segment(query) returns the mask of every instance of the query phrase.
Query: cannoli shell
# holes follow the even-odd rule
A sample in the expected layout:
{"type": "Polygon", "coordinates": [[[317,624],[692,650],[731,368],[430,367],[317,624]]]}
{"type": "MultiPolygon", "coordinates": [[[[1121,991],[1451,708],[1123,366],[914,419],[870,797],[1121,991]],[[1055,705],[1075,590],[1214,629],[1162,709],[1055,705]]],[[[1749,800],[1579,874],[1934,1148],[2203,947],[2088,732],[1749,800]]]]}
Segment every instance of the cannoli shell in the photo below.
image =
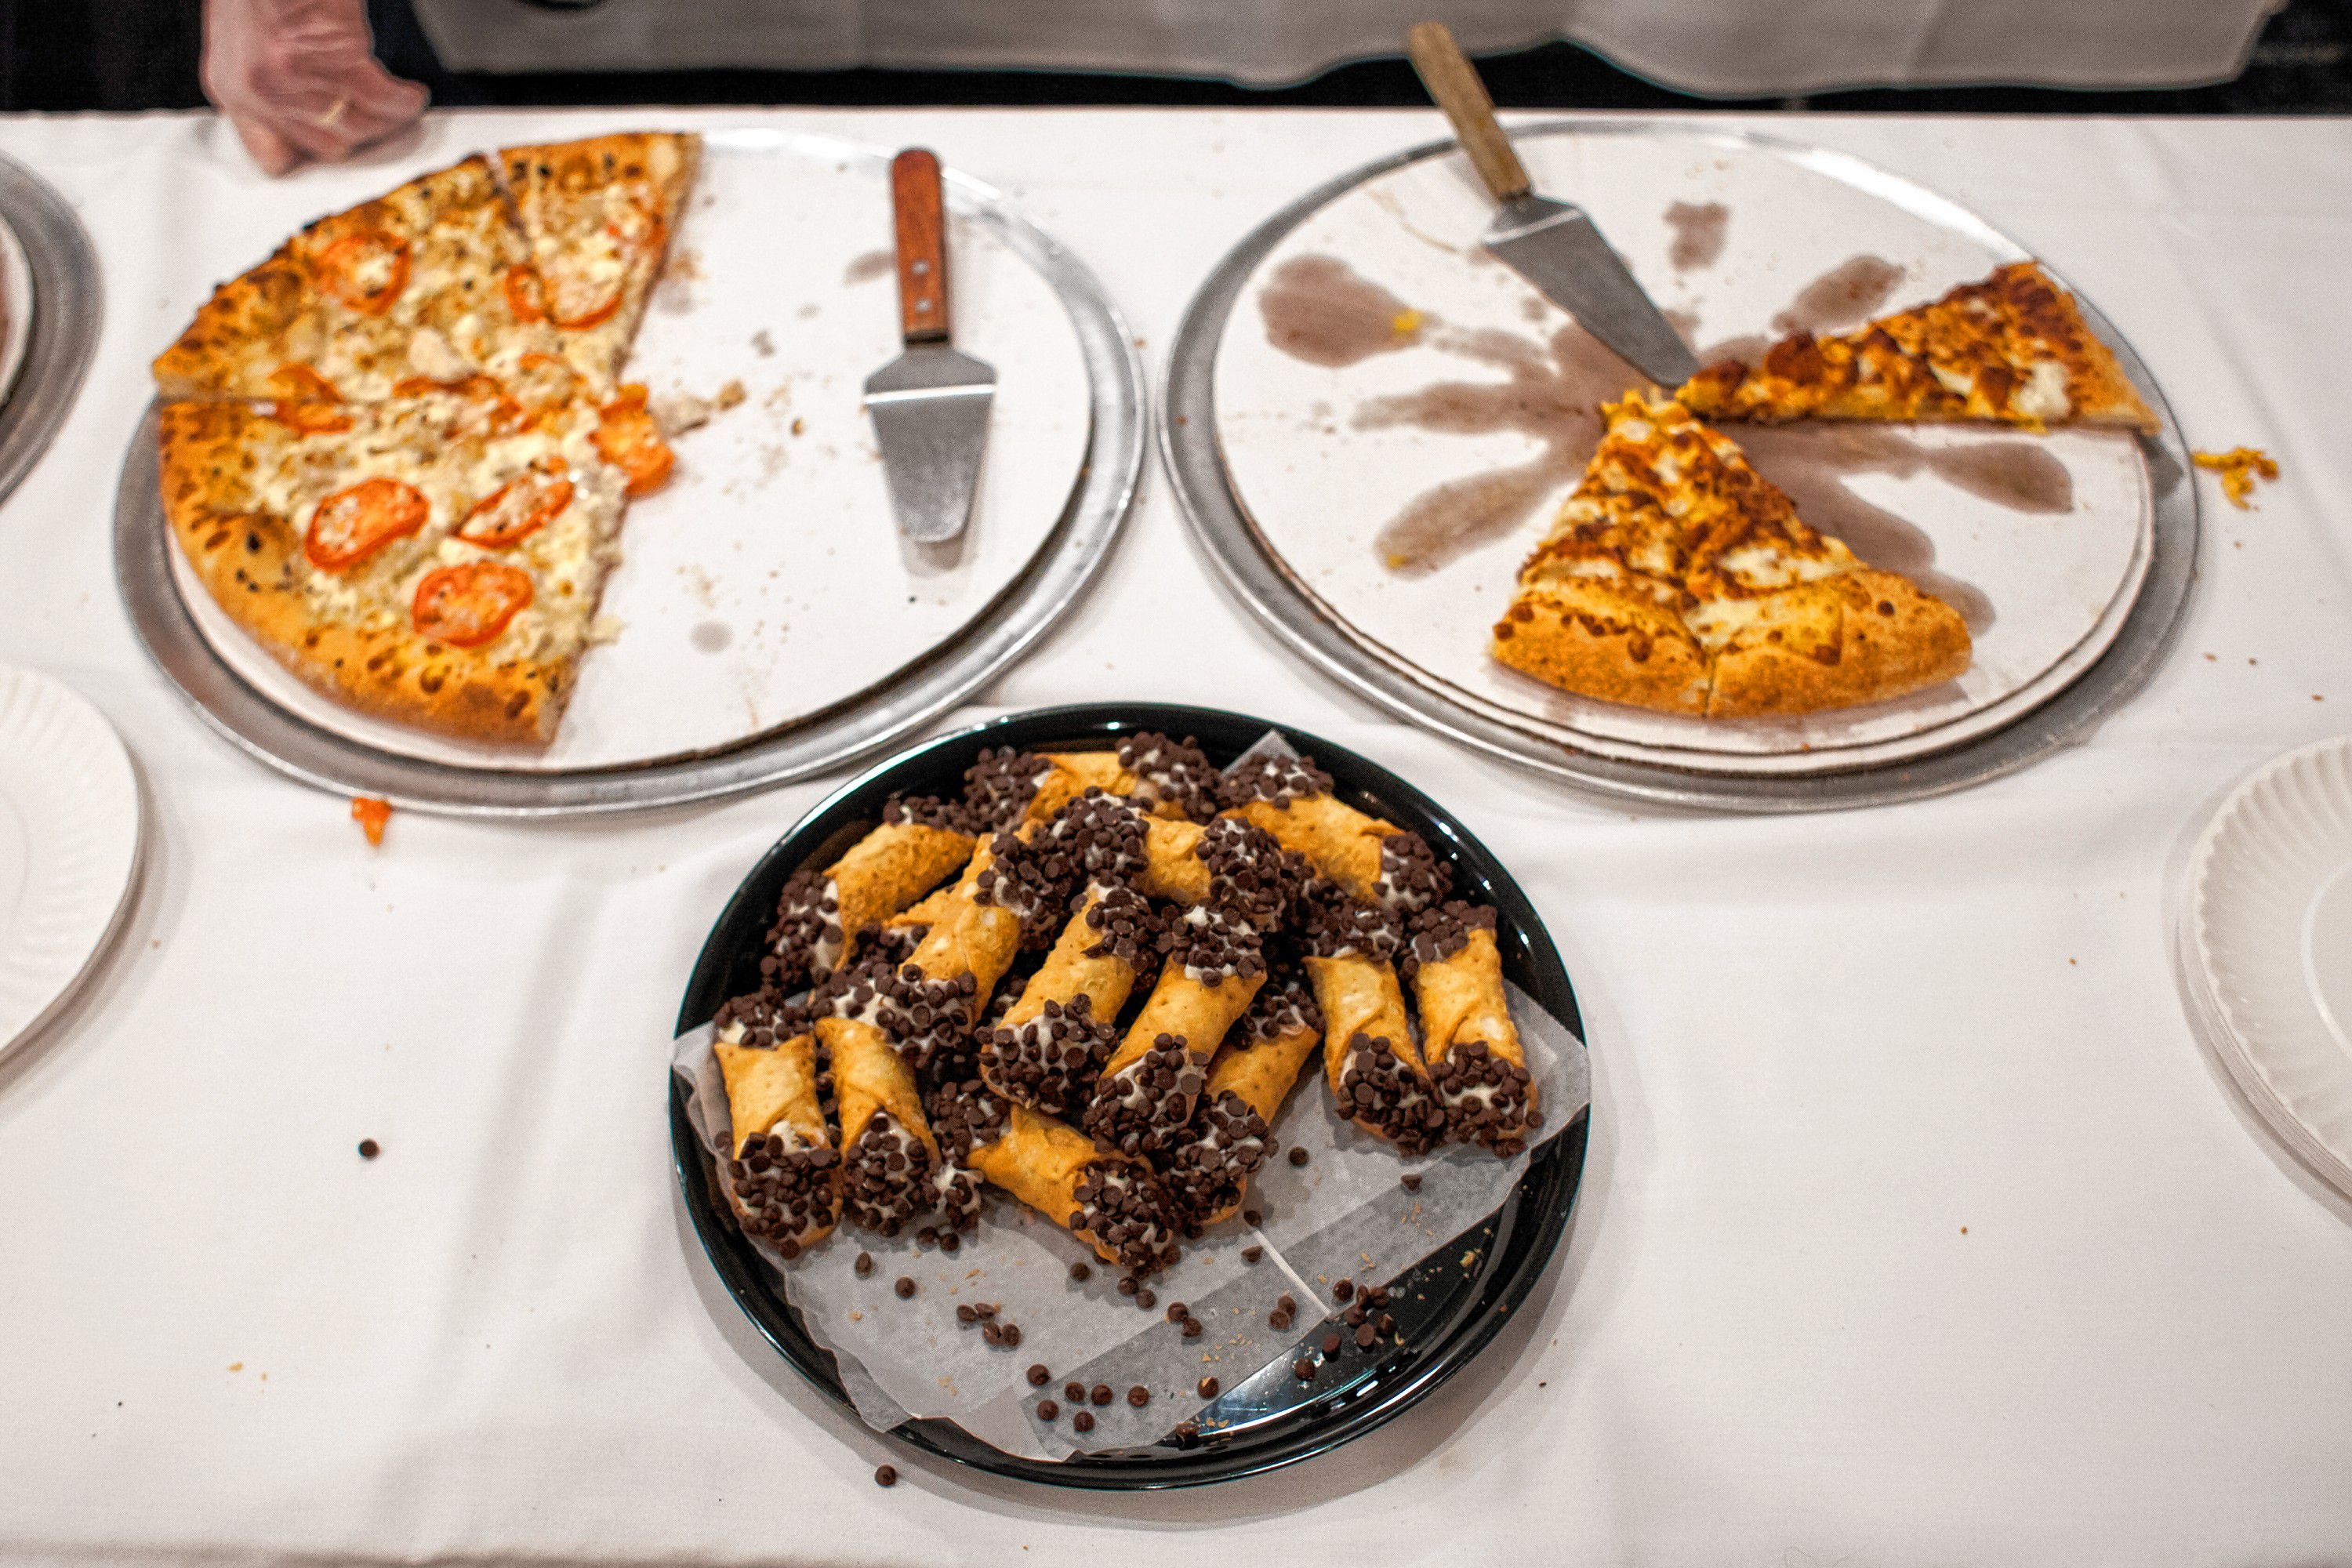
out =
{"type": "Polygon", "coordinates": [[[1105,1079],[1148,1053],[1160,1033],[1181,1037],[1195,1062],[1206,1062],[1265,984],[1265,973],[1251,975],[1227,974],[1213,986],[1188,977],[1181,966],[1171,963],[1162,969],[1159,981],[1103,1069],[1105,1079]]]}
{"type": "Polygon", "coordinates": [[[748,1047],[721,1038],[712,1046],[727,1090],[734,1152],[739,1158],[751,1138],[770,1132],[777,1123],[788,1121],[811,1143],[828,1144],[831,1141],[817,1093],[814,1039],[803,1033],[769,1048],[748,1047]]]}
{"type": "Polygon", "coordinates": [[[1223,1051],[1215,1061],[1202,1099],[1211,1104],[1227,1091],[1237,1095],[1271,1125],[1323,1036],[1314,1029],[1298,1029],[1223,1051]]]}
{"type": "Polygon", "coordinates": [[[840,1149],[851,1151],[877,1110],[887,1110],[896,1125],[909,1130],[937,1160],[939,1150],[922,1107],[919,1087],[911,1069],[877,1027],[862,1020],[825,1016],[815,1021],[815,1029],[831,1057],[841,1133],[840,1149]]]}
{"type": "Polygon", "coordinates": [[[1400,1058],[1425,1077],[1425,1070],[1411,1032],[1400,984],[1391,963],[1358,957],[1328,958],[1309,955],[1304,960],[1326,1025],[1326,1075],[1333,1093],[1338,1096],[1345,1069],[1348,1043],[1359,1033],[1388,1038],[1400,1058]]]}
{"type": "MultiPolygon", "coordinates": [[[[1085,1134],[1061,1121],[1014,1105],[1010,1108],[1005,1133],[993,1143],[973,1148],[966,1162],[981,1176],[1067,1230],[1078,1208],[1074,1192],[1087,1168],[1108,1158],[1085,1134]]],[[[1085,1237],[1107,1262],[1118,1263],[1117,1253],[1085,1237]]]]}
{"type": "Polygon", "coordinates": [[[1087,956],[1087,950],[1101,942],[1100,933],[1086,922],[1087,914],[1100,902],[1099,890],[1090,888],[1041,965],[1002,1020],[1003,1026],[1015,1027],[1038,1016],[1049,1000],[1067,1005],[1081,994],[1089,997],[1094,1018],[1113,1020],[1124,1006],[1139,975],[1127,961],[1115,955],[1087,956]]]}
{"type": "Polygon", "coordinates": [[[1360,903],[1377,903],[1382,864],[1382,840],[1402,829],[1355,809],[1327,794],[1280,803],[1255,800],[1238,808],[1238,815],[1270,834],[1282,847],[1304,856],[1319,874],[1342,886],[1360,903]]]}
{"type": "Polygon", "coordinates": [[[971,836],[924,824],[902,822],[882,824],[863,838],[825,871],[835,885],[844,942],[844,963],[854,950],[856,934],[908,908],[969,861],[975,842],[971,836]]]}
{"type": "Polygon", "coordinates": [[[1205,900],[1210,893],[1211,875],[1208,866],[1195,852],[1205,829],[1190,820],[1153,817],[1147,820],[1146,867],[1135,885],[1146,896],[1193,906],[1205,900]]]}
{"type": "Polygon", "coordinates": [[[1493,1054],[1517,1066],[1525,1066],[1524,1051],[1508,1013],[1497,946],[1492,931],[1474,926],[1464,947],[1447,958],[1421,963],[1414,973],[1413,988],[1424,1035],[1425,1058],[1431,1068],[1444,1062],[1456,1046],[1471,1040],[1484,1041],[1493,1054]]]}

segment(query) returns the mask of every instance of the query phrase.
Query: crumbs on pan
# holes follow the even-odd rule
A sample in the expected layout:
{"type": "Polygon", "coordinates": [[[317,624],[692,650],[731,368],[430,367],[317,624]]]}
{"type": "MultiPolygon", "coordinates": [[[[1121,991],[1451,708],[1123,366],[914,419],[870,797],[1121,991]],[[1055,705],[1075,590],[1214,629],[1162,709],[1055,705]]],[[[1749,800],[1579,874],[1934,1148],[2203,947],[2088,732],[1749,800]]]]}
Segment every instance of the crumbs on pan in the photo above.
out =
{"type": "Polygon", "coordinates": [[[2225,497],[2239,510],[2252,510],[2250,499],[2257,482],[2275,481],[2281,473],[2277,462],[2260,448],[2241,446],[2221,453],[2194,451],[2191,458],[2197,466],[2218,473],[2225,497]]]}

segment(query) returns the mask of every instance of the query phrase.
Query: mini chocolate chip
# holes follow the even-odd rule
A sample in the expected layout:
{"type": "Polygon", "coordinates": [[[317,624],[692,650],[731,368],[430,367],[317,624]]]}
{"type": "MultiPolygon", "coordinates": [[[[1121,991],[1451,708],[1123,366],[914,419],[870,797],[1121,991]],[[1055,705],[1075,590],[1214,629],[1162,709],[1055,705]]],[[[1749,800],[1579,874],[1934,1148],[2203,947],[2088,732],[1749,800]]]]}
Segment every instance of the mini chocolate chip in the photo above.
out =
{"type": "Polygon", "coordinates": [[[1383,1333],[1391,1333],[1396,1330],[1396,1321],[1391,1314],[1382,1312],[1377,1321],[1378,1330],[1383,1333]]]}
{"type": "Polygon", "coordinates": [[[1097,1406],[1109,1405],[1114,1396],[1113,1391],[1108,1384],[1097,1383],[1091,1390],[1089,1395],[1092,1404],[1097,1406]]]}
{"type": "Polygon", "coordinates": [[[1297,1303],[1291,1294],[1285,1292],[1278,1297],[1277,1309],[1286,1313],[1295,1314],[1297,1310],[1297,1303]]]}
{"type": "Polygon", "coordinates": [[[1008,1322],[1002,1326],[1001,1340],[1004,1348],[1018,1348],[1022,1341],[1022,1331],[1017,1324],[1008,1322]]]}
{"type": "Polygon", "coordinates": [[[1409,1173],[1401,1176],[1401,1183],[1405,1191],[1417,1193],[1421,1188],[1423,1178],[1421,1174],[1409,1173]]]}
{"type": "Polygon", "coordinates": [[[1218,1394],[1221,1384],[1215,1376],[1204,1376],[1198,1382],[1197,1392],[1202,1398],[1213,1398],[1218,1394]]]}
{"type": "Polygon", "coordinates": [[[1136,1296],[1139,1288],[1138,1280],[1132,1276],[1126,1276],[1119,1280],[1117,1288],[1120,1295],[1132,1298],[1136,1296]]]}
{"type": "Polygon", "coordinates": [[[1264,1216],[1261,1211],[1255,1209],[1245,1209],[1242,1216],[1244,1223],[1254,1228],[1262,1225],[1264,1216]]]}
{"type": "Polygon", "coordinates": [[[977,1318],[983,1320],[993,1319],[998,1313],[998,1305],[991,1303],[975,1303],[972,1308],[977,1318]]]}
{"type": "Polygon", "coordinates": [[[982,1324],[982,1336],[985,1342],[992,1346],[1001,1344],[1003,1338],[1003,1331],[998,1325],[992,1321],[982,1324]]]}
{"type": "Polygon", "coordinates": [[[1376,1330],[1370,1323],[1365,1323],[1356,1329],[1354,1340],[1358,1347],[1369,1349],[1375,1344],[1378,1337],[1376,1330]]]}
{"type": "Polygon", "coordinates": [[[1073,1404],[1083,1404],[1087,1397],[1087,1390],[1084,1384],[1076,1381],[1071,1381],[1065,1385],[1064,1395],[1073,1404]]]}
{"type": "Polygon", "coordinates": [[[1287,1331],[1292,1326],[1295,1320],[1292,1314],[1277,1310],[1269,1315],[1269,1326],[1279,1331],[1287,1331]]]}
{"type": "Polygon", "coordinates": [[[1336,1330],[1327,1332],[1322,1342],[1322,1350],[1327,1356],[1337,1354],[1342,1344],[1342,1337],[1336,1330]]]}
{"type": "Polygon", "coordinates": [[[860,1251],[854,1263],[854,1271],[860,1277],[870,1276],[874,1268],[874,1261],[869,1253],[860,1251]]]}
{"type": "Polygon", "coordinates": [[[1041,1419],[1050,1422],[1055,1420],[1060,1413],[1060,1407],[1056,1401],[1049,1397],[1040,1401],[1036,1408],[1036,1414],[1041,1419]]]}
{"type": "Polygon", "coordinates": [[[917,1237],[918,1247],[927,1247],[938,1244],[939,1233],[936,1227],[926,1226],[919,1231],[917,1237]]]}
{"type": "Polygon", "coordinates": [[[959,1304],[954,1310],[955,1315],[960,1323],[969,1325],[978,1320],[978,1314],[970,1304],[959,1304]]]}
{"type": "Polygon", "coordinates": [[[1316,1364],[1311,1359],[1303,1357],[1294,1363],[1293,1370],[1295,1376],[1301,1381],[1310,1381],[1315,1377],[1317,1369],[1316,1364]]]}
{"type": "Polygon", "coordinates": [[[939,1240],[940,1248],[943,1253],[953,1254],[960,1250],[961,1239],[959,1236],[952,1232],[942,1233],[939,1240]]]}
{"type": "Polygon", "coordinates": [[[895,1294],[901,1300],[911,1299],[916,1293],[916,1282],[909,1277],[901,1276],[896,1282],[894,1286],[895,1294]]]}
{"type": "Polygon", "coordinates": [[[1351,1279],[1343,1277],[1332,1286],[1332,1294],[1336,1300],[1344,1303],[1349,1300],[1353,1294],[1355,1288],[1351,1279]]]}
{"type": "Polygon", "coordinates": [[[1254,1264],[1259,1261],[1263,1255],[1263,1247],[1252,1246],[1242,1249],[1241,1256],[1245,1263],[1254,1264]]]}
{"type": "Polygon", "coordinates": [[[1288,1163],[1294,1167],[1302,1167],[1308,1163],[1309,1156],[1306,1148],[1294,1146],[1287,1154],[1288,1163]]]}
{"type": "Polygon", "coordinates": [[[889,1488],[896,1485],[898,1479],[898,1473],[893,1466],[885,1464],[877,1468],[875,1473],[875,1479],[877,1485],[884,1488],[889,1488]]]}
{"type": "Polygon", "coordinates": [[[357,1152],[362,1158],[367,1160],[373,1160],[381,1153],[381,1148],[377,1142],[371,1138],[362,1140],[357,1147],[357,1152]]]}
{"type": "Polygon", "coordinates": [[[1127,1400],[1130,1406],[1137,1408],[1142,1408],[1149,1405],[1150,1394],[1144,1385],[1133,1385],[1128,1392],[1127,1400]]]}
{"type": "Polygon", "coordinates": [[[1095,1425],[1095,1418],[1089,1411],[1080,1410],[1073,1417],[1073,1429],[1080,1433],[1091,1432],[1095,1425]]]}
{"type": "Polygon", "coordinates": [[[1188,1318],[1183,1322],[1181,1329],[1181,1337],[1188,1340],[1199,1337],[1203,1332],[1203,1325],[1196,1319],[1188,1318]]]}
{"type": "Polygon", "coordinates": [[[1092,1270],[1090,1265],[1083,1260],[1072,1263],[1068,1275],[1075,1281],[1085,1281],[1091,1278],[1092,1270]]]}
{"type": "Polygon", "coordinates": [[[1034,1363],[1026,1372],[1027,1380],[1032,1386],[1043,1386],[1050,1381],[1050,1371],[1042,1363],[1034,1363]]]}
{"type": "Polygon", "coordinates": [[[1187,1304],[1180,1300],[1171,1304],[1166,1310],[1167,1321],[1173,1323],[1181,1323],[1189,1314],[1187,1304]]]}
{"type": "Polygon", "coordinates": [[[1149,1289],[1145,1289],[1139,1291],[1136,1298],[1137,1303],[1141,1308],[1149,1310],[1157,1304],[1156,1293],[1149,1289]]]}

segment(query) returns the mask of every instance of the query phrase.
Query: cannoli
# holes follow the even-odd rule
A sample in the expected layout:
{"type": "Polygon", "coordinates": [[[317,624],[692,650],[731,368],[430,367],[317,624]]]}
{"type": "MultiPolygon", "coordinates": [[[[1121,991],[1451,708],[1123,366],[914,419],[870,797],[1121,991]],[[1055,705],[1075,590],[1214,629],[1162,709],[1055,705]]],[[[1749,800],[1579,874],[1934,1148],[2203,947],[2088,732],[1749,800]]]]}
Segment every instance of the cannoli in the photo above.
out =
{"type": "Polygon", "coordinates": [[[1016,1105],[1006,1108],[1003,1121],[985,1141],[974,1142],[962,1156],[971,1170],[1087,1243],[1106,1261],[1139,1274],[1156,1269],[1173,1260],[1178,1245],[1165,1194],[1150,1167],[1139,1160],[1099,1150],[1082,1133],[1063,1122],[1016,1105]]]}
{"type": "Polygon", "coordinates": [[[1509,1016],[1491,908],[1454,901],[1423,911],[1414,919],[1402,961],[1411,982],[1423,1032],[1423,1051],[1431,1079],[1455,1138],[1481,1143],[1506,1156],[1519,1152],[1540,1115],[1521,1043],[1509,1016]]]}
{"type": "Polygon", "coordinates": [[[844,1215],[852,1225],[894,1237],[910,1218],[929,1209],[935,1202],[934,1180],[940,1163],[939,1147],[929,1123],[913,1071],[877,1025],[863,1018],[835,1015],[818,1017],[814,1027],[830,1057],[841,1131],[844,1215]]]}
{"type": "Polygon", "coordinates": [[[978,844],[953,898],[942,901],[937,918],[887,984],[883,1023],[919,1071],[929,1074],[937,1058],[969,1055],[975,1019],[1024,942],[1043,943],[1057,927],[1069,893],[1068,879],[1048,869],[1054,857],[1035,841],[1007,833],[996,835],[978,844]]]}
{"type": "Polygon", "coordinates": [[[1152,992],[1105,1066],[1084,1117],[1084,1129],[1101,1147],[1131,1154],[1149,1153],[1179,1134],[1191,1119],[1211,1060],[1223,1038],[1265,983],[1266,970],[1260,934],[1245,917],[1217,906],[1201,904],[1168,921],[1162,931],[1163,967],[1152,992]]]}
{"type": "Polygon", "coordinates": [[[991,1088],[1011,1101],[1053,1116],[1073,1116],[1083,1110],[1107,1058],[1118,1040],[1115,1022],[1138,981],[1158,962],[1155,919],[1148,903],[1129,887],[1092,885],[1046,959],[980,1046],[980,1071],[991,1088]]]}
{"type": "Polygon", "coordinates": [[[1413,1040],[1392,958],[1401,944],[1402,932],[1390,912],[1357,902],[1333,883],[1317,883],[1302,901],[1301,938],[1307,949],[1305,963],[1326,1027],[1326,1074],[1341,1113],[1410,1155],[1426,1152],[1443,1140],[1447,1122],[1413,1040]]]}
{"type": "Polygon", "coordinates": [[[761,966],[764,981],[782,991],[794,991],[853,961],[861,932],[907,909],[971,858],[974,836],[964,830],[962,807],[929,797],[893,797],[883,806],[883,822],[823,870],[802,870],[786,882],[761,966]]]}
{"type": "Polygon", "coordinates": [[[1283,922],[1290,902],[1306,881],[1309,868],[1303,858],[1286,850],[1271,835],[1238,816],[1226,815],[1202,824],[1153,818],[1149,824],[1144,845],[1144,866],[1137,879],[1138,889],[1150,896],[1185,905],[1218,904],[1243,915],[1260,931],[1272,931],[1283,922]]]}
{"type": "MultiPolygon", "coordinates": [[[[1086,762],[1083,766],[1072,766],[1054,756],[1007,750],[983,751],[967,774],[966,812],[983,831],[1010,832],[1024,823],[1046,820],[1090,787],[1106,787],[1118,780],[1115,756],[1101,752],[1107,763],[1086,762]]],[[[1093,758],[1097,753],[1071,754],[1069,761],[1093,758]]]]}
{"type": "Polygon", "coordinates": [[[1331,795],[1332,780],[1304,756],[1263,756],[1224,777],[1221,794],[1231,810],[1270,834],[1286,849],[1301,854],[1318,874],[1339,885],[1356,900],[1406,918],[1444,900],[1451,877],[1421,837],[1348,805],[1331,795]]]}
{"type": "Polygon", "coordinates": [[[1277,1150],[1270,1125],[1324,1036],[1323,1022],[1311,993],[1295,973],[1286,973],[1265,984],[1233,1032],[1234,1037],[1215,1060],[1192,1122],[1163,1161],[1162,1180],[1175,1211],[1191,1235],[1224,1220],[1240,1208],[1248,1178],[1277,1150]]]}
{"type": "Polygon", "coordinates": [[[728,1095],[732,1142],[728,1171],[729,1199],[746,1235],[772,1243],[789,1260],[834,1229],[840,1208],[841,1164],[820,1100],[814,1040],[785,1010],[775,993],[769,991],[728,1001],[713,1020],[716,1036],[713,1047],[728,1095]]]}
{"type": "Polygon", "coordinates": [[[1157,732],[1140,732],[1122,737],[1110,752],[1045,753],[1049,760],[1084,782],[1112,795],[1134,799],[1144,809],[1161,818],[1204,821],[1215,813],[1220,773],[1190,736],[1181,742],[1157,732]]]}

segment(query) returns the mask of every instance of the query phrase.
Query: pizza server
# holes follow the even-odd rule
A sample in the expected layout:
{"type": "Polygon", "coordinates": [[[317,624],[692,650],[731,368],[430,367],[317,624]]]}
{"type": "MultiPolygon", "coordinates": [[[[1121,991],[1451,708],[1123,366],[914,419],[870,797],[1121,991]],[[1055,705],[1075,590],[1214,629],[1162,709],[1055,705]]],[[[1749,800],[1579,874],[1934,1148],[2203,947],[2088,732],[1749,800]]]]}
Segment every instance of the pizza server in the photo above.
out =
{"type": "Polygon", "coordinates": [[[1647,376],[1668,388],[1679,386],[1701,369],[1695,356],[1580,207],[1532,194],[1531,179],[1496,118],[1493,103],[1477,74],[1443,23],[1424,22],[1410,30],[1407,50],[1424,85],[1451,122],[1461,146],[1501,210],[1482,237],[1483,246],[1574,318],[1580,325],[1647,376]]]}
{"type": "Polygon", "coordinates": [[[887,487],[900,530],[913,542],[932,546],[952,541],[966,528],[985,447],[996,380],[994,367],[951,346],[940,164],[929,150],[908,149],[891,163],[898,289],[903,353],[865,381],[865,404],[875,423],[887,487]]]}

